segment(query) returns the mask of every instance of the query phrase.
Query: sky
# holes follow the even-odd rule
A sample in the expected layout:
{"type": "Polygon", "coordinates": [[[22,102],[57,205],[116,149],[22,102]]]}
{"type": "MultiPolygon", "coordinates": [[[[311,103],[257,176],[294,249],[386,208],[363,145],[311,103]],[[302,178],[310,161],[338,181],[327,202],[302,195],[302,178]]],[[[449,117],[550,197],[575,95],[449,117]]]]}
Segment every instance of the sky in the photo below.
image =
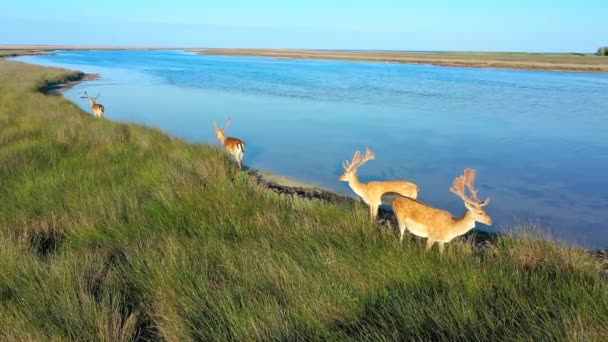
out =
{"type": "Polygon", "coordinates": [[[155,0],[105,0],[101,1],[63,0],[3,0],[0,4],[0,44],[90,45],[200,47],[287,48],[440,51],[513,51],[536,52],[595,52],[599,46],[608,45],[608,0],[501,0],[438,0],[416,1],[402,0],[348,1],[314,0],[300,1],[278,0],[226,0],[222,1],[188,0],[163,1],[155,0]]]}

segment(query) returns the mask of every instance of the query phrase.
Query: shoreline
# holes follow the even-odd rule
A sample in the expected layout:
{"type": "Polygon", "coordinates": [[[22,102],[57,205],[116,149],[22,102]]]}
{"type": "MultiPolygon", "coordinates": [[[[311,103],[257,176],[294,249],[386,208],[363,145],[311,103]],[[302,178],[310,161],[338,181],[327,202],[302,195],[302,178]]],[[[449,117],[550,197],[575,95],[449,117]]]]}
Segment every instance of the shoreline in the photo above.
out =
{"type": "Polygon", "coordinates": [[[309,60],[331,60],[388,63],[423,65],[485,69],[523,70],[536,71],[565,72],[600,73],[608,73],[608,58],[603,58],[599,56],[579,54],[506,53],[500,52],[396,52],[370,51],[342,51],[320,50],[262,49],[189,49],[189,51],[204,55],[235,56],[264,57],[280,60],[292,60],[296,59],[309,60]]]}
{"type": "MultiPolygon", "coordinates": [[[[273,173],[268,171],[245,167],[247,174],[253,177],[262,185],[275,192],[282,194],[295,196],[308,199],[316,199],[323,200],[334,203],[354,203],[359,200],[354,197],[341,194],[314,184],[304,182],[281,175],[273,173]]],[[[40,89],[44,94],[55,95],[63,95],[63,93],[76,85],[85,82],[100,79],[101,75],[97,74],[88,74],[83,72],[77,71],[78,73],[74,79],[66,82],[53,84],[40,89]]]]}
{"type": "Polygon", "coordinates": [[[78,84],[89,81],[100,79],[100,74],[89,74],[80,72],[77,77],[72,80],[63,83],[59,83],[46,86],[41,89],[42,92],[46,94],[58,95],[62,95],[66,91],[78,84]]]}

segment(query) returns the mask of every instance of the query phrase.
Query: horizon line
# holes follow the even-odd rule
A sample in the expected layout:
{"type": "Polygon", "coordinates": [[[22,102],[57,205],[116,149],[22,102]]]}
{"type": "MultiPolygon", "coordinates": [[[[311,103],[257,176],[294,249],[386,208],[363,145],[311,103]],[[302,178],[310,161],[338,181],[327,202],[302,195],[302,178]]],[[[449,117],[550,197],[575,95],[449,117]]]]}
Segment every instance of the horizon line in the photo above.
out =
{"type": "Polygon", "coordinates": [[[479,50],[404,50],[382,49],[330,49],[308,48],[273,48],[257,47],[253,48],[233,47],[209,47],[158,45],[154,46],[138,45],[81,45],[59,44],[0,44],[0,49],[14,50],[21,49],[52,48],[59,50],[67,49],[116,50],[134,50],[138,49],[145,50],[236,50],[272,50],[295,51],[332,51],[355,52],[393,52],[416,53],[447,53],[451,52],[458,53],[498,53],[545,54],[594,54],[593,51],[586,52],[574,51],[563,52],[547,51],[540,52],[522,51],[501,51],[479,50]]]}

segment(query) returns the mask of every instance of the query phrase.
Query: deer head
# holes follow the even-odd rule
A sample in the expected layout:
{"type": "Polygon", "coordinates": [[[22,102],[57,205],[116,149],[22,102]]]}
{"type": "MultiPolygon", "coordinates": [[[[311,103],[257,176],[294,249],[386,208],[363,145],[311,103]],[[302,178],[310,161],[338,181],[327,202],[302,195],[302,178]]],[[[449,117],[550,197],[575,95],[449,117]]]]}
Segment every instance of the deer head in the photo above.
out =
{"type": "Polygon", "coordinates": [[[216,121],[213,121],[214,128],[216,133],[216,136],[218,140],[223,141],[225,138],[225,130],[230,126],[232,122],[232,118],[229,116],[225,124],[222,128],[219,128],[216,121]]]}
{"type": "Polygon", "coordinates": [[[364,157],[361,157],[361,153],[357,150],[354,155],[350,163],[348,160],[343,163],[343,166],[345,171],[339,178],[339,180],[348,182],[355,176],[357,171],[359,167],[366,163],[367,161],[375,159],[375,154],[367,147],[366,152],[364,157]]]}
{"type": "Polygon", "coordinates": [[[100,91],[96,97],[92,97],[88,96],[87,92],[85,90],[84,95],[79,98],[84,98],[88,99],[92,107],[96,102],[96,101],[100,95],[100,91]]]}
{"type": "Polygon", "coordinates": [[[476,170],[468,168],[464,170],[464,175],[456,178],[453,183],[453,185],[450,189],[451,192],[459,196],[463,201],[470,214],[472,214],[476,221],[490,226],[493,222],[491,218],[487,213],[483,207],[487,206],[490,202],[489,198],[483,201],[480,201],[477,196],[478,191],[474,188],[474,184],[476,176],[476,170]],[[469,189],[471,196],[466,196],[465,187],[469,189]]]}

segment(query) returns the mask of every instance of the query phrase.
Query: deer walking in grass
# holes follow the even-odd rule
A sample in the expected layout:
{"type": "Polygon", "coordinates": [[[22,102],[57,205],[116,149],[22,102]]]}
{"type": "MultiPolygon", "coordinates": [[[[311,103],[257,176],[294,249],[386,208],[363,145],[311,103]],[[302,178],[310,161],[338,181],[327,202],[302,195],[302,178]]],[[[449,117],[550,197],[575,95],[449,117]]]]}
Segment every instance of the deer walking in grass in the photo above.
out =
{"type": "Polygon", "coordinates": [[[232,137],[227,137],[225,134],[225,130],[231,125],[232,121],[231,117],[228,117],[228,120],[222,128],[218,128],[216,121],[213,122],[217,138],[222,143],[224,147],[236,160],[240,170],[242,170],[244,154],[245,152],[245,142],[240,139],[232,137]]]}
{"type": "Polygon", "coordinates": [[[88,96],[87,92],[85,90],[85,96],[81,96],[81,98],[85,98],[88,99],[91,105],[92,111],[95,117],[98,118],[103,118],[104,114],[104,106],[101,104],[96,103],[96,101],[100,95],[100,93],[95,97],[93,98],[88,96]]]}
{"type": "Polygon", "coordinates": [[[400,232],[400,241],[402,241],[406,229],[416,236],[427,238],[426,250],[430,250],[437,241],[439,247],[439,251],[442,252],[445,244],[453,239],[466,233],[475,227],[476,221],[490,226],[493,222],[483,207],[489,205],[489,198],[483,201],[479,201],[474,185],[476,174],[476,169],[464,169],[464,175],[456,178],[450,191],[460,197],[464,202],[467,211],[461,218],[454,217],[447,211],[433,207],[410,198],[403,197],[397,198],[393,201],[393,209],[398,221],[400,232]],[[467,196],[465,192],[465,185],[469,190],[471,197],[467,196]]]}
{"type": "Polygon", "coordinates": [[[377,217],[378,209],[382,202],[382,196],[387,193],[395,193],[412,198],[416,199],[420,188],[415,184],[407,181],[375,181],[367,183],[360,182],[357,173],[358,168],[370,160],[376,159],[374,154],[368,147],[364,157],[361,157],[360,151],[356,151],[351,162],[345,161],[343,165],[345,170],[344,174],[339,177],[339,180],[348,182],[351,188],[370,208],[370,216],[372,221],[377,217]]]}

